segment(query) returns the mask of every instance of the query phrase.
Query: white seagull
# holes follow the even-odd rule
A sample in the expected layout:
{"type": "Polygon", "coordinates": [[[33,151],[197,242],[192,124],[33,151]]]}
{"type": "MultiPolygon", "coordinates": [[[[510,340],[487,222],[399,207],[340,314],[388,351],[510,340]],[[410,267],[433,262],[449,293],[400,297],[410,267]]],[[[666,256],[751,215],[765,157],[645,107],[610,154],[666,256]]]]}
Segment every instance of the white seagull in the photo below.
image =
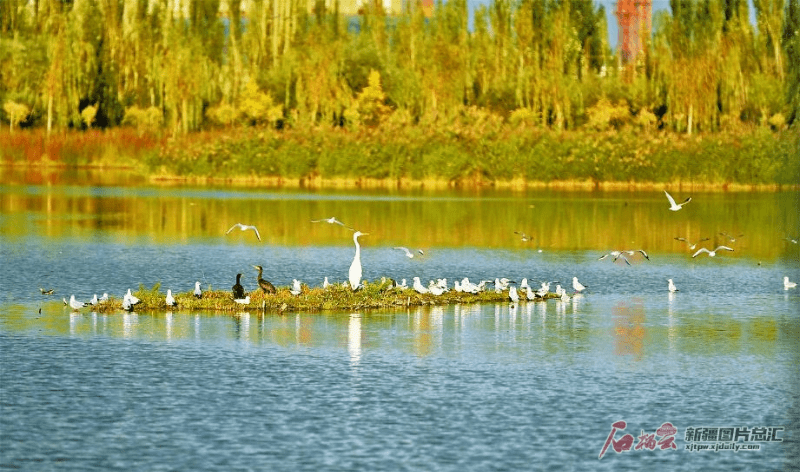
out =
{"type": "Polygon", "coordinates": [[[692,243],[688,240],[684,238],[680,237],[675,237],[674,239],[676,240],[686,242],[689,247],[690,250],[694,250],[697,245],[701,242],[703,242],[708,240],[711,238],[704,238],[694,243],[692,243]]]}
{"type": "Polygon", "coordinates": [[[692,255],[693,258],[704,252],[708,253],[709,257],[715,257],[716,255],[716,251],[721,250],[733,251],[735,250],[731,248],[726,246],[719,246],[713,250],[709,250],[706,248],[701,248],[696,252],[692,255]]]}
{"type": "Polygon", "coordinates": [[[166,304],[168,307],[172,307],[176,305],[176,303],[175,299],[172,294],[171,289],[167,289],[167,294],[165,300],[166,304]]]}
{"type": "Polygon", "coordinates": [[[683,205],[691,201],[691,197],[688,197],[686,200],[679,204],[676,204],[676,203],[672,196],[665,190],[664,191],[668,199],[670,204],[670,208],[668,208],[672,211],[677,211],[681,209],[683,205]]]}
{"type": "Polygon", "coordinates": [[[512,304],[513,303],[517,303],[519,300],[519,296],[517,290],[515,286],[510,286],[509,289],[509,298],[512,304]]]}
{"type": "Polygon", "coordinates": [[[404,247],[393,247],[393,249],[395,249],[403,251],[408,258],[412,258],[415,256],[414,255],[408,248],[404,247]]]}
{"type": "Polygon", "coordinates": [[[349,281],[352,290],[355,290],[361,286],[362,268],[360,254],[361,254],[360,245],[357,238],[362,235],[366,235],[369,233],[363,233],[359,231],[354,231],[353,239],[355,246],[355,255],[349,270],[349,281]]]}
{"type": "Polygon", "coordinates": [[[129,288],[126,294],[123,298],[127,298],[130,302],[131,305],[134,305],[140,302],[140,299],[132,295],[131,290],[129,288]]]}
{"type": "Polygon", "coordinates": [[[797,283],[795,282],[790,282],[788,276],[785,276],[784,279],[783,284],[784,282],[784,289],[787,290],[791,288],[795,288],[797,285],[797,283]]]}
{"type": "Polygon", "coordinates": [[[291,294],[296,296],[301,294],[302,290],[301,283],[298,279],[293,279],[293,284],[291,290],[290,288],[290,292],[291,294]]]}
{"type": "Polygon", "coordinates": [[[668,279],[668,289],[670,293],[673,293],[679,291],[673,282],[673,279],[668,279]]]}
{"type": "Polygon", "coordinates": [[[230,233],[233,230],[238,227],[239,228],[243,231],[249,230],[253,230],[255,233],[259,241],[261,241],[260,235],[258,229],[254,226],[249,225],[245,225],[241,223],[235,223],[231,228],[227,230],[226,235],[230,233]]]}
{"type": "Polygon", "coordinates": [[[327,222],[325,223],[333,224],[337,224],[342,226],[352,231],[354,231],[354,229],[346,225],[334,217],[330,217],[325,219],[311,220],[312,223],[327,222]]]}
{"type": "Polygon", "coordinates": [[[86,306],[86,304],[82,302],[76,300],[74,295],[71,295],[69,302],[69,306],[74,310],[78,310],[86,306]]]}
{"type": "Polygon", "coordinates": [[[102,296],[101,298],[100,296],[99,302],[104,302],[108,301],[109,296],[108,295],[108,294],[104,292],[102,296]]]}
{"type": "Polygon", "coordinates": [[[246,305],[248,305],[250,302],[250,297],[248,294],[245,298],[241,299],[234,299],[235,302],[239,304],[246,305]]]}
{"type": "Polygon", "coordinates": [[[325,289],[329,288],[331,284],[330,283],[328,280],[328,279],[327,275],[325,278],[324,276],[323,287],[325,289]]]}
{"type": "Polygon", "coordinates": [[[195,286],[194,292],[193,292],[195,297],[199,299],[202,298],[202,291],[200,285],[202,284],[198,281],[196,281],[195,286]]]}
{"type": "Polygon", "coordinates": [[[93,297],[89,302],[89,304],[93,306],[98,304],[99,302],[99,300],[96,293],[93,297]]]}
{"type": "Polygon", "coordinates": [[[576,292],[582,292],[586,287],[579,282],[577,277],[573,277],[573,287],[576,292]]]}
{"type": "Polygon", "coordinates": [[[413,286],[414,290],[421,294],[424,294],[429,293],[429,290],[422,285],[420,279],[420,278],[415,276],[413,279],[413,286]]]}
{"type": "Polygon", "coordinates": [[[435,283],[435,282],[431,280],[429,284],[428,291],[432,294],[436,296],[439,296],[443,294],[445,290],[440,286],[435,283]]]}

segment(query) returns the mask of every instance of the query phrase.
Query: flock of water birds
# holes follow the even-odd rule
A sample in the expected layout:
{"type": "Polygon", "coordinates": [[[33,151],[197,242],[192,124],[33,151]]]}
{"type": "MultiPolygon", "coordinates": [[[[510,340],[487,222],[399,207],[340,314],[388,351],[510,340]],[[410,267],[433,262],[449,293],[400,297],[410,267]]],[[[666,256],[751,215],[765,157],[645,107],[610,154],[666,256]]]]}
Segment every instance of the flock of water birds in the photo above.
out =
{"type": "MultiPolygon", "coordinates": [[[[566,290],[556,281],[542,282],[540,287],[535,290],[528,284],[527,278],[522,279],[517,289],[516,282],[505,278],[497,278],[493,281],[485,280],[475,284],[466,277],[453,283],[453,288],[456,292],[476,294],[487,290],[487,286],[491,284],[495,293],[508,292],[508,298],[511,303],[517,303],[523,295],[529,301],[558,298],[566,302],[570,297],[566,290]],[[557,283],[553,297],[550,291],[551,283],[557,283]]],[[[355,254],[348,272],[348,281],[342,284],[355,291],[363,289],[360,237],[370,234],[356,230],[333,217],[324,219],[311,220],[311,223],[324,223],[340,225],[353,233],[353,240],[355,247],[355,254]]],[[[421,294],[430,294],[438,296],[450,290],[447,279],[431,280],[427,286],[423,285],[419,277],[414,277],[411,288],[421,294]]],[[[704,253],[711,257],[715,257],[718,251],[735,251],[730,246],[720,245],[713,249],[697,246],[711,238],[702,238],[694,242],[682,237],[673,238],[686,243],[694,258],[704,253]]],[[[631,266],[629,258],[639,254],[646,260],[651,260],[644,249],[614,250],[602,255],[598,260],[611,258],[614,263],[620,260],[631,266]]],[[[63,297],[63,303],[75,310],[109,301],[108,293],[104,293],[101,298],[96,295],[87,302],[77,300],[73,293],[68,301],[63,297]]],[[[247,306],[250,302],[250,296],[246,294],[241,282],[242,273],[238,273],[232,289],[232,297],[235,303],[247,306]]],[[[273,284],[263,278],[263,266],[252,265],[257,272],[257,284],[264,294],[274,294],[278,291],[273,284]]],[[[122,300],[122,309],[130,311],[141,301],[128,290],[122,300]]],[[[226,231],[226,235],[237,229],[244,231],[252,231],[260,242],[261,236],[256,226],[237,223],[226,231]]],[[[679,204],[665,189],[665,194],[670,204],[669,211],[678,211],[693,199],[689,197],[679,204]]],[[[406,247],[396,246],[392,248],[402,252],[405,257],[414,258],[416,254],[421,256],[425,254],[421,248],[413,251],[406,247]]],[[[388,278],[390,289],[404,290],[409,288],[405,278],[400,283],[388,278]]],[[[289,292],[298,297],[302,292],[302,283],[294,278],[289,292]]],[[[587,289],[576,277],[572,278],[572,287],[576,295],[587,289]]],[[[178,304],[169,288],[164,301],[167,307],[174,307],[178,304]]],[[[732,243],[743,236],[722,232],[718,233],[732,243]]],[[[798,285],[785,276],[783,282],[785,291],[794,288],[798,285]]],[[[201,299],[203,294],[199,280],[195,285],[193,293],[196,298],[201,299]]],[[[671,293],[680,291],[670,277],[666,289],[671,293]]],[[[528,241],[533,238],[523,232],[515,231],[522,241],[528,241]]],[[[55,291],[40,288],[42,295],[52,295],[55,291]]],[[[323,282],[323,288],[327,289],[331,285],[326,276],[323,282]]],[[[798,240],[787,237],[783,239],[798,245],[798,240]]]]}

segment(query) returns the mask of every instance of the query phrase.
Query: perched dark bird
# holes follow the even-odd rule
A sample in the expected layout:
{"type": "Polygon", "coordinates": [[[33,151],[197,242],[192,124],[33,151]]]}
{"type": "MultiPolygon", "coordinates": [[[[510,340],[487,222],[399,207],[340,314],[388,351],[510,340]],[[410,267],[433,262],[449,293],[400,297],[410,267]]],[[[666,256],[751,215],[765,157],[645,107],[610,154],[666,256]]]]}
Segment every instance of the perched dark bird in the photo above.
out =
{"type": "Polygon", "coordinates": [[[245,292],[243,287],[240,283],[240,281],[242,274],[238,273],[236,277],[236,283],[232,286],[233,297],[235,300],[240,299],[245,299],[245,292]]]}
{"type": "Polygon", "coordinates": [[[266,293],[271,294],[275,294],[276,290],[274,286],[268,281],[262,278],[263,271],[263,267],[254,265],[253,267],[258,270],[258,274],[257,281],[260,288],[266,293]]]}

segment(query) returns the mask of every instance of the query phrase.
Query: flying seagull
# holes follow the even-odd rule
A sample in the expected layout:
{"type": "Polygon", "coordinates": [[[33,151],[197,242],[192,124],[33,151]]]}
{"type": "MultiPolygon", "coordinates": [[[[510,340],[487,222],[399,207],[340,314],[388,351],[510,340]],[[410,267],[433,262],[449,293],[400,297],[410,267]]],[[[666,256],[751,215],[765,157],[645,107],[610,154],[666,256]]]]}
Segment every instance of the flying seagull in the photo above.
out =
{"type": "Polygon", "coordinates": [[[740,234],[736,236],[733,236],[729,234],[724,232],[720,232],[719,234],[726,237],[730,242],[736,242],[737,237],[738,238],[740,238],[745,235],[744,234],[740,234]]]}
{"type": "Polygon", "coordinates": [[[533,238],[532,237],[523,232],[518,231],[514,231],[514,234],[516,234],[520,235],[520,239],[525,242],[529,241],[533,238]]]}
{"type": "Polygon", "coordinates": [[[238,227],[239,228],[243,231],[252,230],[254,231],[259,241],[261,241],[260,235],[258,229],[254,226],[249,225],[245,225],[241,223],[235,223],[231,228],[227,230],[226,235],[230,233],[233,230],[238,227]]]}
{"type": "MultiPolygon", "coordinates": [[[[408,258],[412,258],[415,256],[414,255],[408,248],[404,247],[393,247],[393,249],[395,249],[403,251],[408,258]]],[[[422,250],[419,250],[419,254],[423,254],[422,250]]]]}
{"type": "Polygon", "coordinates": [[[674,239],[676,240],[686,242],[689,247],[690,250],[694,250],[697,245],[701,242],[703,242],[708,240],[711,238],[704,238],[694,243],[692,243],[688,240],[684,238],[680,237],[675,237],[674,239]]]}
{"type": "Polygon", "coordinates": [[[716,255],[716,251],[721,250],[733,251],[735,250],[731,248],[726,246],[719,246],[713,250],[709,250],[706,248],[700,248],[698,251],[693,254],[693,258],[704,252],[708,253],[709,257],[715,257],[716,255]]]}
{"type": "Polygon", "coordinates": [[[325,223],[333,224],[337,224],[342,226],[352,231],[356,231],[352,228],[346,225],[334,217],[330,217],[325,219],[311,220],[312,223],[327,222],[325,223]]]}
{"type": "Polygon", "coordinates": [[[676,203],[672,196],[665,190],[664,191],[668,199],[670,204],[670,208],[668,208],[672,211],[677,211],[681,209],[683,205],[691,201],[691,197],[688,197],[686,200],[679,204],[676,204],[676,203]]]}

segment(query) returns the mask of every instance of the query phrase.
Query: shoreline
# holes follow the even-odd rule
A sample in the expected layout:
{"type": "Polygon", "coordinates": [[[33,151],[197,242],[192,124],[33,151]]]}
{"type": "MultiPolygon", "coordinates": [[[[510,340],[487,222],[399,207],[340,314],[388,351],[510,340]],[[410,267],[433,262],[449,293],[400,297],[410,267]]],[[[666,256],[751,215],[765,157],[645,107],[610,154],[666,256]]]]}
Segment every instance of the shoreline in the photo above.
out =
{"type": "Polygon", "coordinates": [[[580,180],[531,181],[519,178],[512,180],[488,180],[474,179],[451,181],[443,179],[377,178],[359,178],[351,177],[323,178],[318,176],[307,178],[268,176],[233,176],[223,177],[201,176],[185,176],[163,173],[141,173],[136,166],[99,164],[71,165],[51,161],[41,162],[34,163],[0,162],[0,171],[6,169],[30,171],[38,169],[42,172],[63,170],[98,171],[119,171],[153,185],[166,187],[188,185],[225,185],[240,188],[274,188],[327,190],[332,189],[357,190],[361,189],[370,190],[378,189],[395,190],[479,190],[483,189],[519,191],[536,190],[553,190],[582,192],[605,191],[660,191],[665,190],[719,192],[775,192],[800,190],[800,183],[792,185],[782,184],[748,184],[725,182],[672,181],[668,182],[636,181],[594,181],[590,179],[580,180]]]}

